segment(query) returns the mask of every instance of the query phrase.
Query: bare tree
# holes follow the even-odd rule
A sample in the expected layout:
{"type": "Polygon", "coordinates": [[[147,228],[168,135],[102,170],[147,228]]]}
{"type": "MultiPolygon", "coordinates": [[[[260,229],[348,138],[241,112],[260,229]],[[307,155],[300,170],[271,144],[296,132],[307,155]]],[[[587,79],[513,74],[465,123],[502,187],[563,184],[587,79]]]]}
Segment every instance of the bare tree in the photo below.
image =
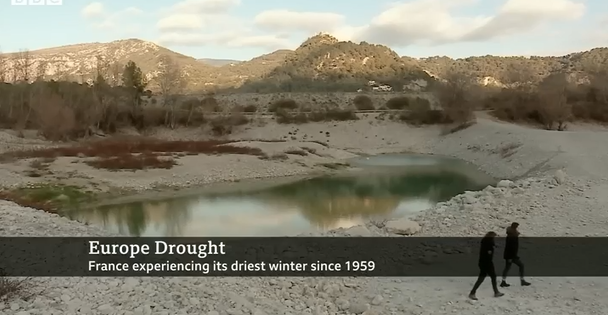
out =
{"type": "Polygon", "coordinates": [[[43,81],[45,77],[48,66],[48,64],[47,62],[43,60],[39,60],[36,66],[35,72],[36,70],[35,76],[36,80],[38,80],[43,81]]]}
{"type": "Polygon", "coordinates": [[[16,81],[20,79],[26,82],[29,82],[33,63],[32,56],[28,50],[22,50],[15,54],[15,68],[16,76],[18,77],[16,81]]]}
{"type": "Polygon", "coordinates": [[[96,77],[93,83],[93,87],[92,91],[95,101],[93,105],[93,111],[94,115],[91,120],[95,122],[96,126],[89,126],[89,133],[101,134],[100,131],[106,131],[110,130],[115,126],[119,94],[117,90],[113,89],[109,82],[115,83],[115,86],[119,84],[118,78],[121,70],[117,63],[112,63],[109,59],[102,56],[96,56],[96,70],[95,68],[96,77]]]}
{"type": "Polygon", "coordinates": [[[567,100],[567,92],[569,85],[567,74],[563,73],[554,73],[545,78],[539,85],[539,98],[538,111],[542,122],[547,130],[553,130],[556,124],[557,130],[561,131],[565,130],[567,126],[567,122],[571,120],[572,116],[572,107],[567,100]]]}
{"type": "Polygon", "coordinates": [[[109,79],[110,62],[109,59],[104,56],[98,55],[96,58],[95,81],[99,80],[99,78],[103,78],[103,80],[107,82],[109,79]]]}
{"type": "Polygon", "coordinates": [[[438,84],[435,93],[440,105],[448,117],[456,123],[463,124],[470,122],[474,117],[474,112],[475,102],[468,93],[473,85],[473,79],[461,72],[454,70],[449,70],[444,77],[445,82],[438,84]]]}
{"type": "Polygon", "coordinates": [[[6,55],[5,55],[0,52],[0,83],[6,82],[8,79],[8,61],[6,55]]]}
{"type": "Polygon", "coordinates": [[[113,62],[108,65],[108,78],[107,83],[111,86],[118,86],[122,84],[122,74],[124,67],[125,66],[117,62],[113,62]]]}
{"type": "Polygon", "coordinates": [[[161,55],[159,58],[159,72],[157,78],[158,83],[163,102],[163,106],[169,107],[169,111],[166,112],[165,119],[165,124],[171,125],[171,129],[175,127],[175,111],[178,97],[185,87],[186,82],[179,65],[167,55],[161,55]]]}

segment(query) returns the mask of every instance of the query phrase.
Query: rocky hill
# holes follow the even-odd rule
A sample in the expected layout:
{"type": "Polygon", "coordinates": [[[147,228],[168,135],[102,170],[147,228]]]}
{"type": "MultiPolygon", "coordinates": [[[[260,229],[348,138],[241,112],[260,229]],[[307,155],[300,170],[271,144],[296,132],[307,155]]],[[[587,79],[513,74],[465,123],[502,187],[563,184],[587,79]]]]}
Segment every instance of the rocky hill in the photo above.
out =
{"type": "Polygon", "coordinates": [[[240,89],[251,91],[310,91],[329,90],[356,91],[367,86],[370,81],[377,82],[400,88],[414,79],[431,79],[417,64],[404,62],[396,53],[386,46],[370,44],[365,42],[358,44],[351,42],[342,42],[327,34],[319,34],[308,39],[294,51],[286,55],[283,61],[259,80],[250,80],[240,89]]]}
{"type": "Polygon", "coordinates": [[[230,65],[225,65],[220,68],[219,71],[223,71],[227,73],[231,73],[240,77],[240,78],[253,79],[260,78],[268,74],[274,69],[282,64],[287,56],[288,56],[294,51],[288,50],[277,50],[277,51],[259,56],[247,61],[239,62],[241,63],[230,65]]]}
{"type": "Polygon", "coordinates": [[[188,92],[192,93],[229,88],[233,91],[248,92],[271,92],[356,91],[362,89],[383,89],[389,85],[393,91],[423,89],[434,81],[433,77],[441,79],[454,70],[477,78],[480,83],[486,85],[498,85],[525,80],[537,80],[552,72],[559,71],[571,72],[583,77],[589,73],[608,69],[608,47],[556,57],[510,57],[484,56],[455,59],[440,56],[418,59],[398,55],[388,47],[367,43],[341,42],[327,34],[319,34],[308,39],[295,50],[280,50],[245,61],[201,59],[186,56],[152,43],[136,39],[121,40],[107,43],[93,43],[64,46],[19,53],[0,54],[0,76],[7,81],[21,80],[26,76],[30,81],[36,78],[84,81],[91,80],[96,76],[100,60],[107,60],[103,67],[108,76],[119,80],[123,64],[132,59],[151,81],[150,88],[154,90],[154,79],[157,73],[159,56],[168,55],[179,64],[188,78],[188,92]]]}
{"type": "Polygon", "coordinates": [[[0,74],[8,81],[22,80],[26,78],[31,81],[37,78],[65,80],[71,80],[81,82],[91,81],[96,77],[99,68],[103,68],[110,80],[119,80],[123,66],[130,60],[134,61],[150,81],[149,88],[155,90],[154,80],[158,72],[159,60],[160,55],[167,55],[179,65],[188,79],[187,92],[197,92],[215,87],[223,88],[238,85],[246,80],[269,71],[275,65],[271,63],[264,69],[262,60],[259,68],[255,60],[243,62],[243,66],[234,65],[214,66],[147,41],[136,39],[128,39],[104,43],[88,43],[57,47],[31,51],[8,53],[0,55],[0,74]],[[243,69],[259,69],[259,74],[249,72],[245,76],[243,69]]]}

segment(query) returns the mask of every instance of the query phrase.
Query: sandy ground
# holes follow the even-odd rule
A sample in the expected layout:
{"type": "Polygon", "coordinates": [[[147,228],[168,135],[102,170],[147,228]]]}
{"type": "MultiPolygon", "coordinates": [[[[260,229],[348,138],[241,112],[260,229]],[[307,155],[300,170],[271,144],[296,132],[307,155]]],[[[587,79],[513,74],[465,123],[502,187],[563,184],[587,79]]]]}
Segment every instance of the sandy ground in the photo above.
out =
{"type": "MultiPolygon", "coordinates": [[[[143,189],[156,185],[187,185],[244,178],[291,175],[324,170],[318,163],[327,163],[359,154],[371,154],[408,151],[453,156],[471,162],[494,177],[516,179],[508,187],[487,189],[481,192],[460,195],[425,212],[413,220],[421,226],[418,236],[451,236],[480,235],[491,229],[501,232],[510,221],[518,221],[525,236],[606,236],[608,229],[608,162],[608,133],[602,129],[590,130],[581,126],[567,132],[551,132],[502,123],[483,118],[476,125],[454,134],[441,137],[437,128],[413,128],[397,123],[381,122],[371,118],[354,122],[325,124],[287,125],[262,124],[241,131],[234,139],[290,139],[287,143],[254,142],[243,144],[262,147],[267,152],[280,153],[298,147],[315,146],[318,155],[305,157],[291,156],[286,160],[262,160],[251,157],[189,157],[180,161],[181,165],[173,170],[131,173],[127,176],[90,169],[82,164],[59,160],[52,170],[60,173],[72,170],[77,175],[106,185],[143,189]],[[328,148],[310,141],[323,141],[329,144],[328,148]]],[[[516,285],[503,290],[507,294],[499,299],[491,297],[490,283],[484,283],[478,293],[480,301],[474,302],[465,298],[475,279],[453,278],[386,278],[226,279],[197,278],[193,279],[50,278],[38,281],[45,291],[33,301],[14,301],[0,304],[0,313],[25,315],[44,314],[298,314],[480,314],[608,314],[608,301],[605,297],[608,279],[552,278],[531,278],[532,286],[523,288],[516,285]]],[[[104,231],[7,202],[0,202],[0,236],[18,235],[107,235],[104,231]]],[[[390,235],[390,229],[383,223],[370,223],[363,226],[332,232],[341,235],[390,235]]],[[[6,185],[35,180],[21,175],[19,165],[1,165],[0,178],[6,185]]],[[[199,131],[158,132],[168,138],[203,138],[199,131]]],[[[2,134],[4,148],[29,146],[25,140],[2,134]]]]}

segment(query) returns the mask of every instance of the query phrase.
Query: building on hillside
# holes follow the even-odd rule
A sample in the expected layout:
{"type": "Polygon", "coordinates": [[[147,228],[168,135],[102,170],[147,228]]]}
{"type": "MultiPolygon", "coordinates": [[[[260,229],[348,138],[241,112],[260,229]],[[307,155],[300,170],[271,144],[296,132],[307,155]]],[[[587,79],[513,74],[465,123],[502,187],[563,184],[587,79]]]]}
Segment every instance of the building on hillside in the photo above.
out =
{"type": "Polygon", "coordinates": [[[380,84],[375,81],[368,81],[368,86],[371,87],[372,91],[377,92],[390,92],[392,91],[392,87],[390,85],[384,84],[380,84]]]}

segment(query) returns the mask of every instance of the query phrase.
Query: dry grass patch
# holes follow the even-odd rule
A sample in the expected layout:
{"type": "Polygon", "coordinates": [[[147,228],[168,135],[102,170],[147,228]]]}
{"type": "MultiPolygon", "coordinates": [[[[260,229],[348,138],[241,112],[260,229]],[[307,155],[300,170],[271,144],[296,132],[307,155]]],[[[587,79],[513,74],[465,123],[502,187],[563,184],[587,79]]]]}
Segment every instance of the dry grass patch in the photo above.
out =
{"type": "Polygon", "coordinates": [[[465,122],[461,123],[454,126],[444,126],[441,131],[441,135],[443,136],[456,133],[460,131],[464,130],[478,123],[474,120],[473,120],[465,122]]]}
{"type": "Polygon", "coordinates": [[[99,158],[92,161],[85,161],[86,164],[95,168],[115,171],[124,170],[129,170],[133,171],[137,170],[154,169],[169,169],[178,164],[172,157],[165,157],[153,154],[142,154],[140,155],[127,155],[116,157],[109,157],[99,158]]]}
{"type": "Polygon", "coordinates": [[[283,109],[278,109],[275,113],[275,118],[278,124],[303,124],[313,122],[347,121],[353,121],[359,119],[354,111],[349,109],[329,109],[321,111],[315,111],[307,113],[299,112],[301,113],[293,113],[283,109]]]}
{"type": "Polygon", "coordinates": [[[510,157],[516,153],[518,149],[523,145],[519,143],[509,143],[504,145],[493,150],[492,151],[493,154],[497,154],[501,156],[502,158],[506,158],[510,157]]]}
{"type": "Polygon", "coordinates": [[[293,149],[292,150],[288,150],[283,153],[294,155],[305,156],[309,155],[307,154],[309,153],[303,150],[293,149]]]}
{"type": "Polygon", "coordinates": [[[285,153],[275,153],[277,154],[269,155],[263,155],[259,157],[262,160],[270,160],[281,161],[288,160],[289,158],[289,156],[285,153]]]}
{"type": "Polygon", "coordinates": [[[7,277],[4,271],[0,269],[0,302],[13,300],[14,299],[19,299],[27,301],[31,297],[34,295],[31,291],[33,285],[30,278],[18,279],[14,279],[7,277]]]}
{"type": "Polygon", "coordinates": [[[152,139],[123,138],[121,139],[111,139],[96,141],[69,146],[43,149],[9,152],[0,154],[0,161],[9,161],[19,159],[31,158],[86,157],[93,157],[98,159],[85,162],[94,167],[117,170],[121,169],[132,170],[151,168],[170,168],[175,165],[175,161],[165,157],[180,153],[186,155],[209,154],[234,154],[261,155],[262,151],[258,148],[253,148],[227,145],[233,141],[210,140],[202,141],[172,141],[152,139]]]}
{"type": "Polygon", "coordinates": [[[37,185],[31,185],[10,189],[0,191],[0,199],[11,201],[22,206],[41,210],[52,213],[57,213],[60,208],[73,207],[83,202],[87,202],[92,201],[95,197],[92,193],[85,191],[80,187],[64,185],[39,184],[37,185]]]}

